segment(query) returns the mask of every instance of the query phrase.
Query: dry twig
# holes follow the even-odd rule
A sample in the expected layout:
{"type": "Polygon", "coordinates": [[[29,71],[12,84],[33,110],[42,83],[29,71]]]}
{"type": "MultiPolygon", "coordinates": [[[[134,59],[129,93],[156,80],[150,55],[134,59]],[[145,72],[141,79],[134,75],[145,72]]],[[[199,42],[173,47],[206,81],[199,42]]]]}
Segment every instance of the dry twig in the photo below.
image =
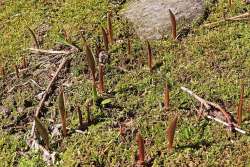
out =
{"type": "Polygon", "coordinates": [[[202,27],[212,27],[224,22],[229,21],[239,21],[246,20],[250,20],[250,12],[246,12],[246,13],[235,16],[228,18],[223,19],[218,21],[202,25],[204,26],[202,27]]]}
{"type": "Polygon", "coordinates": [[[30,52],[38,53],[53,54],[63,54],[67,55],[72,53],[75,51],[62,51],[48,50],[40,49],[32,48],[28,48],[28,50],[32,51],[30,52]]]}
{"type": "MultiPolygon", "coordinates": [[[[47,97],[52,86],[56,80],[58,75],[59,75],[59,73],[64,66],[68,61],[68,59],[67,58],[63,58],[63,59],[58,68],[55,74],[47,87],[43,96],[43,97],[39,103],[39,104],[35,112],[35,116],[37,117],[42,108],[47,97]]],[[[31,132],[31,136],[34,136],[35,121],[34,120],[31,132]]]]}
{"type": "MultiPolygon", "coordinates": [[[[224,117],[227,121],[227,123],[226,123],[230,129],[235,130],[241,133],[245,131],[238,129],[240,128],[235,127],[236,125],[233,121],[231,117],[228,112],[217,104],[209,101],[205,100],[198,96],[190,90],[188,88],[182,87],[181,88],[182,90],[188,93],[196,99],[201,103],[201,106],[205,106],[205,107],[207,111],[211,109],[212,108],[213,108],[221,112],[224,116],[224,117]]],[[[212,119],[220,123],[225,121],[220,120],[221,121],[218,121],[219,119],[217,117],[216,119],[212,119]]],[[[210,116],[209,117],[211,120],[211,115],[208,114],[206,117],[210,116]]]]}

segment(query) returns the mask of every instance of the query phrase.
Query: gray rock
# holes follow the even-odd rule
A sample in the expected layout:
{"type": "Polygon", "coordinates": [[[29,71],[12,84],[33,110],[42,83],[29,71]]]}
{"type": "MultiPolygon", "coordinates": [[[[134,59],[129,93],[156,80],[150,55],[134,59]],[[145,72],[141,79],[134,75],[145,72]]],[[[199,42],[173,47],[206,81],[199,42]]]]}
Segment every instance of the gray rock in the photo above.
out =
{"type": "Polygon", "coordinates": [[[127,5],[126,3],[124,9],[119,13],[123,16],[129,20],[134,26],[136,32],[139,37],[143,39],[161,39],[163,35],[170,31],[171,23],[168,10],[171,9],[175,15],[177,20],[177,24],[184,23],[189,23],[195,19],[196,19],[203,15],[204,11],[204,4],[203,0],[130,0],[127,5]]]}

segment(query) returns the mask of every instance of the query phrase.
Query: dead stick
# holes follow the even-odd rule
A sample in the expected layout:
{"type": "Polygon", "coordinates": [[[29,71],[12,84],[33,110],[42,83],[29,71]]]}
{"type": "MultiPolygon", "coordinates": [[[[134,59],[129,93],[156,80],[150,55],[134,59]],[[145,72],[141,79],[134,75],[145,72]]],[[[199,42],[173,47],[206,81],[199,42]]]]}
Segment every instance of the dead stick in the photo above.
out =
{"type": "MultiPolygon", "coordinates": [[[[56,72],[54,76],[47,87],[43,96],[43,97],[39,103],[39,104],[35,113],[36,118],[37,117],[40,111],[43,106],[46,99],[49,93],[51,87],[56,80],[59,73],[64,66],[68,60],[67,58],[63,58],[63,59],[56,72]]],[[[34,120],[32,128],[31,135],[32,137],[34,134],[35,122],[34,120]]]]}
{"type": "Polygon", "coordinates": [[[228,18],[214,22],[202,25],[204,26],[202,27],[208,27],[216,25],[223,22],[230,21],[238,21],[246,19],[249,17],[250,17],[250,13],[248,12],[245,13],[240,15],[239,15],[228,18]]]}
{"type": "Polygon", "coordinates": [[[231,122],[229,114],[221,107],[217,104],[203,99],[197,95],[187,88],[183,87],[181,87],[182,90],[188,93],[193,96],[206,107],[207,110],[211,108],[211,106],[212,106],[217,109],[223,113],[228,122],[231,122]]]}
{"type": "Polygon", "coordinates": [[[181,87],[182,90],[188,93],[192,96],[193,96],[207,108],[205,109],[210,109],[211,106],[217,109],[221,112],[222,112],[228,123],[226,123],[230,126],[232,126],[233,124],[233,128],[236,129],[236,128],[233,123],[232,122],[229,114],[221,107],[217,104],[203,99],[197,95],[187,88],[183,87],[181,87]]]}
{"type": "Polygon", "coordinates": [[[200,102],[202,103],[200,104],[202,104],[208,109],[210,109],[210,106],[206,103],[208,102],[197,95],[187,88],[183,87],[181,87],[182,90],[188,93],[200,102]]]}
{"type": "Polygon", "coordinates": [[[228,123],[232,123],[230,116],[224,109],[217,104],[209,101],[207,101],[207,103],[214,107],[223,113],[228,123]]]}
{"type": "MultiPolygon", "coordinates": [[[[209,115],[206,116],[206,117],[220,123],[226,126],[231,126],[229,124],[217,118],[213,117],[209,115]]],[[[236,127],[234,127],[235,130],[243,134],[246,134],[246,131],[243,130],[236,127]]]]}
{"type": "Polygon", "coordinates": [[[48,50],[40,49],[32,48],[28,48],[28,50],[32,51],[30,52],[40,53],[55,54],[70,54],[73,52],[71,51],[62,51],[48,50]]]}

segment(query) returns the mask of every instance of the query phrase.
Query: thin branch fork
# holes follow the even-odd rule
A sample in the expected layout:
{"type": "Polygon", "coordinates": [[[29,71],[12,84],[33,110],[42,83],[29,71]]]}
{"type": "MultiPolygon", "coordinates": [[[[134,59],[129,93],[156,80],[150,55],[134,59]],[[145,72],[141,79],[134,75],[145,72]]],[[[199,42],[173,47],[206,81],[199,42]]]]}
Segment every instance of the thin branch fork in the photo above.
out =
{"type": "Polygon", "coordinates": [[[227,121],[228,122],[225,122],[221,120],[210,115],[205,116],[210,119],[214,120],[227,126],[239,132],[244,134],[246,133],[245,131],[238,128],[234,126],[234,124],[231,119],[229,114],[220,106],[217,104],[206,100],[200,97],[193,92],[187,88],[183,87],[180,88],[185,92],[186,92],[192,96],[201,103],[201,106],[206,106],[204,107],[208,110],[212,108],[210,107],[213,107],[221,112],[222,112],[222,113],[227,121]]]}
{"type": "MultiPolygon", "coordinates": [[[[39,104],[35,112],[35,116],[37,117],[42,108],[47,97],[52,86],[56,80],[59,73],[64,66],[68,61],[68,59],[67,58],[63,58],[63,59],[58,68],[55,74],[47,87],[43,96],[43,97],[39,103],[39,104]]],[[[35,122],[34,120],[32,128],[31,135],[32,137],[34,134],[35,126],[35,122]]]]}
{"type": "Polygon", "coordinates": [[[182,90],[188,93],[196,98],[202,105],[206,107],[207,110],[211,109],[211,107],[213,107],[217,109],[222,112],[228,122],[232,122],[231,121],[229,114],[221,107],[217,104],[206,100],[204,99],[203,99],[197,95],[187,88],[183,87],[181,87],[182,90]]]}

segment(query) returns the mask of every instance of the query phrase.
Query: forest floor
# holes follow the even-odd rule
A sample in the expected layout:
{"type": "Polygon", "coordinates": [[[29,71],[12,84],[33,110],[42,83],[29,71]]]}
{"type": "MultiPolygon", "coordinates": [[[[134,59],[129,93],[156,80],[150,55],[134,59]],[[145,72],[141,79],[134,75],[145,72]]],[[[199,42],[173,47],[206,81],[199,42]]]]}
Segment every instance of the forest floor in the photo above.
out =
{"type": "Polygon", "coordinates": [[[151,74],[147,65],[147,48],[145,42],[139,39],[133,32],[133,28],[118,15],[122,5],[115,5],[104,0],[60,0],[54,1],[28,0],[2,0],[0,4],[0,65],[5,68],[6,74],[0,77],[0,114],[1,118],[0,143],[0,166],[48,166],[43,159],[42,152],[30,148],[27,143],[31,132],[34,112],[41,98],[41,94],[47,86],[65,55],[56,55],[37,53],[32,53],[28,48],[35,47],[34,40],[27,26],[34,31],[40,48],[47,50],[58,50],[71,51],[69,44],[77,45],[79,50],[69,55],[72,59],[60,73],[39,115],[40,119],[48,130],[50,137],[50,153],[55,153],[55,166],[135,166],[137,159],[137,144],[135,138],[136,134],[139,130],[145,141],[145,153],[148,166],[250,166],[250,79],[250,20],[232,21],[226,21],[212,27],[204,27],[205,24],[223,19],[223,13],[228,17],[242,14],[250,10],[250,6],[240,1],[235,2],[229,9],[227,0],[211,3],[207,2],[208,17],[200,24],[192,24],[190,33],[179,41],[174,41],[169,38],[156,41],[150,41],[153,53],[153,61],[155,65],[151,74]],[[101,26],[107,27],[107,11],[112,11],[113,31],[116,42],[109,48],[109,59],[105,65],[105,94],[99,94],[99,98],[90,108],[93,123],[81,133],[76,130],[79,125],[77,109],[82,110],[83,120],[87,120],[86,101],[92,98],[92,84],[91,77],[85,57],[84,41],[81,37],[83,33],[94,54],[96,41],[102,41],[102,35],[101,26]],[[240,127],[248,134],[232,133],[226,127],[218,123],[196,115],[196,111],[200,104],[191,96],[181,90],[180,86],[185,86],[204,99],[214,102],[222,106],[236,118],[236,112],[240,97],[240,87],[242,81],[245,87],[243,113],[243,120],[240,127]],[[58,91],[60,86],[64,87],[68,134],[64,139],[60,134],[56,133],[56,125],[61,123],[60,114],[58,110],[58,91]],[[167,151],[166,129],[175,116],[179,116],[174,141],[174,148],[172,152],[167,151]],[[166,112],[163,107],[163,92],[166,82],[170,90],[170,109],[166,112]],[[121,136],[119,126],[123,126],[125,141],[121,136]],[[16,63],[19,70],[19,78],[17,78],[14,67],[16,63]],[[131,53],[128,55],[128,38],[131,42],[131,53]],[[24,57],[28,63],[28,67],[23,67],[24,57]]]}

